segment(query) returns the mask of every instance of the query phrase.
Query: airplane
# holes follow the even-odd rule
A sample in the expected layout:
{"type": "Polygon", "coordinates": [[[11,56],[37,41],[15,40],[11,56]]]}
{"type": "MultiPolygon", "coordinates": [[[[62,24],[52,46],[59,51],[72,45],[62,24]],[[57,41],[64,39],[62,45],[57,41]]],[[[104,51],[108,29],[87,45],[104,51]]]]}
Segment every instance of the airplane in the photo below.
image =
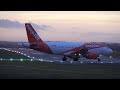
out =
{"type": "Polygon", "coordinates": [[[100,60],[100,55],[108,55],[112,54],[113,51],[105,44],[96,42],[88,42],[90,43],[83,42],[77,43],[79,42],[74,43],[76,42],[44,42],[34,29],[30,23],[25,23],[25,26],[28,39],[28,43],[22,43],[22,47],[23,46],[26,48],[28,48],[42,52],[50,54],[59,55],[63,55],[63,56],[62,60],[65,61],[68,59],[66,58],[71,58],[75,61],[78,61],[79,58],[84,57],[88,59],[91,59],[100,61],[101,59],[100,60]]]}

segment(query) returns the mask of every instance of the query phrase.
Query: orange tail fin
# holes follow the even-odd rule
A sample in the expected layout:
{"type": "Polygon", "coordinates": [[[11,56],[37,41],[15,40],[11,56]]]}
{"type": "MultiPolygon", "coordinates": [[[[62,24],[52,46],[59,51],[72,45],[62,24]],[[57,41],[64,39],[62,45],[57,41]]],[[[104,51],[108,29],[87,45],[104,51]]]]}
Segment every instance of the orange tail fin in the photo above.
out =
{"type": "Polygon", "coordinates": [[[29,43],[32,43],[30,44],[35,43],[39,43],[43,42],[39,36],[34,29],[30,23],[25,23],[26,30],[29,43]]]}
{"type": "Polygon", "coordinates": [[[48,45],[42,41],[42,40],[36,32],[30,23],[25,23],[26,30],[29,43],[30,43],[30,48],[33,49],[43,52],[49,53],[53,53],[52,52],[48,45]]]}

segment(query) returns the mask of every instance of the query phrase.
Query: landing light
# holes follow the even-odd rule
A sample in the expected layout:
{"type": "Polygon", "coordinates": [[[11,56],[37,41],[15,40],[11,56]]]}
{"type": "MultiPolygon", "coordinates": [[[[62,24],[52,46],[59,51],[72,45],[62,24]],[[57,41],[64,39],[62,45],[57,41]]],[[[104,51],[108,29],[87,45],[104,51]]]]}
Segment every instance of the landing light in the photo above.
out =
{"type": "Polygon", "coordinates": [[[92,61],[91,63],[93,63],[92,61]]]}
{"type": "Polygon", "coordinates": [[[101,63],[103,63],[102,61],[101,63]]]}
{"type": "Polygon", "coordinates": [[[72,64],[72,61],[71,62],[72,64]]]}
{"type": "Polygon", "coordinates": [[[61,62],[62,64],[62,61],[61,62]]]}
{"type": "Polygon", "coordinates": [[[30,57],[29,55],[28,57],[30,57]]]}
{"type": "Polygon", "coordinates": [[[76,56],[76,53],[75,54],[76,56]]]}
{"type": "Polygon", "coordinates": [[[81,63],[83,63],[82,61],[81,63]]]}
{"type": "Polygon", "coordinates": [[[34,58],[34,57],[33,56],[33,58],[34,58]]]}
{"type": "Polygon", "coordinates": [[[79,56],[81,55],[80,53],[79,56]]]}
{"type": "Polygon", "coordinates": [[[51,63],[53,62],[52,60],[51,63]]]}

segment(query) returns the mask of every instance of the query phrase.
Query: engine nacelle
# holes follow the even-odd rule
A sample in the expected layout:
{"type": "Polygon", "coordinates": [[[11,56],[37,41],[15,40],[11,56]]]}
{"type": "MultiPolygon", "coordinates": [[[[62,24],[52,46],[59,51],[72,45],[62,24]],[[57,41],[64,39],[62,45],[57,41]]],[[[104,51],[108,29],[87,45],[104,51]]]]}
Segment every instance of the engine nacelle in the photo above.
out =
{"type": "Polygon", "coordinates": [[[97,59],[97,55],[93,53],[88,53],[87,55],[86,53],[86,58],[91,59],[97,59]]]}

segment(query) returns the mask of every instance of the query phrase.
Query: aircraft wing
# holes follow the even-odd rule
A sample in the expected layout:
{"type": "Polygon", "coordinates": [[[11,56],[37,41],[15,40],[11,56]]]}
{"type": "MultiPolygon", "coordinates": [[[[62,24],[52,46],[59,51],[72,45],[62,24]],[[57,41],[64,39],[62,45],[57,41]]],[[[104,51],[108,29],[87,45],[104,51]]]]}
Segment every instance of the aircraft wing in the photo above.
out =
{"type": "Polygon", "coordinates": [[[71,58],[80,58],[81,54],[83,58],[84,57],[85,57],[89,59],[97,59],[98,56],[94,53],[92,53],[88,52],[88,48],[87,48],[83,45],[84,46],[77,47],[75,48],[64,52],[63,54],[71,58]]]}
{"type": "Polygon", "coordinates": [[[76,54],[83,54],[87,53],[88,49],[84,46],[79,46],[81,47],[77,47],[73,49],[63,52],[64,55],[69,56],[76,54]]]}

